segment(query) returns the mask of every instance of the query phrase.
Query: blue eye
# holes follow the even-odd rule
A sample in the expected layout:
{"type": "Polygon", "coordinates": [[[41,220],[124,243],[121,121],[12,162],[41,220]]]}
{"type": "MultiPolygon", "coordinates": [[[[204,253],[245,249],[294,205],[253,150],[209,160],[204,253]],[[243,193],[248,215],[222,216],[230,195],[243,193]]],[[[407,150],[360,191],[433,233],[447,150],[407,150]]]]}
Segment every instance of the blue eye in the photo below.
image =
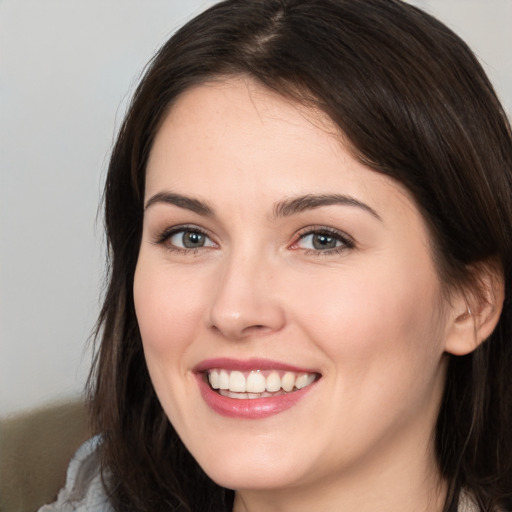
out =
{"type": "Polygon", "coordinates": [[[300,244],[303,248],[317,250],[327,250],[334,249],[342,245],[342,242],[332,235],[328,234],[320,233],[310,233],[301,237],[301,242],[300,244]]]}
{"type": "Polygon", "coordinates": [[[165,230],[156,237],[155,242],[160,245],[164,246],[168,251],[179,251],[184,253],[204,248],[216,247],[216,245],[207,234],[200,229],[195,227],[186,227],[181,226],[168,229],[165,230]]]}
{"type": "Polygon", "coordinates": [[[317,253],[339,253],[345,249],[354,247],[353,241],[347,236],[335,230],[325,228],[319,229],[310,229],[302,233],[299,239],[294,245],[298,248],[317,253]]]}
{"type": "Polygon", "coordinates": [[[209,247],[214,246],[214,244],[207,235],[199,231],[187,230],[182,230],[176,232],[170,236],[169,235],[168,241],[175,247],[185,249],[193,249],[205,247],[209,247]]]}

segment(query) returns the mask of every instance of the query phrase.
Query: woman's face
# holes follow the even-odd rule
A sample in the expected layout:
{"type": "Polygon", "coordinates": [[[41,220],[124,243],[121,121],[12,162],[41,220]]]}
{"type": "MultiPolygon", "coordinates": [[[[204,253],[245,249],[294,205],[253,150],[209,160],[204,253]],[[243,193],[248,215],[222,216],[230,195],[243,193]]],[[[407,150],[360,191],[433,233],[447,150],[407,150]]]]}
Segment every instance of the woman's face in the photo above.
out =
{"type": "Polygon", "coordinates": [[[357,162],[343,146],[334,126],[320,114],[307,111],[248,80],[234,79],[195,87],[178,98],[159,130],[147,166],[143,236],[133,285],[136,312],[152,382],[165,411],[186,446],[209,475],[222,486],[244,490],[311,488],[368,474],[407,473],[420,464],[434,464],[430,443],[442,392],[445,369],[443,353],[449,330],[447,308],[431,255],[425,222],[403,186],[357,162]]]}

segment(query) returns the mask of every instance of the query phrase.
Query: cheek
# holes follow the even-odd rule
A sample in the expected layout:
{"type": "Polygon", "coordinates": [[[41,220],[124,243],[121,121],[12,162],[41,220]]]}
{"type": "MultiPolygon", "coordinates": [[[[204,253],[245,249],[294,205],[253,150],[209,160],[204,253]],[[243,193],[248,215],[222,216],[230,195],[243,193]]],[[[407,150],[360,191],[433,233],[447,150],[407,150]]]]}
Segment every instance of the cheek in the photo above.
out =
{"type": "Polygon", "coordinates": [[[331,359],[334,365],[346,376],[348,372],[355,373],[361,379],[372,371],[373,382],[384,381],[394,372],[412,379],[413,373],[425,365],[433,371],[442,355],[441,316],[441,293],[435,272],[428,265],[423,273],[397,262],[381,269],[368,267],[363,271],[334,273],[323,281],[317,279],[315,283],[307,284],[308,294],[295,293],[294,297],[301,297],[297,312],[297,317],[309,335],[331,359]]]}
{"type": "Polygon", "coordinates": [[[134,281],[134,299],[136,314],[146,355],[155,352],[160,356],[172,356],[186,345],[192,337],[194,332],[202,322],[204,293],[203,281],[191,275],[175,272],[168,268],[157,266],[140,259],[136,269],[134,281]]]}
{"type": "Polygon", "coordinates": [[[186,404],[192,400],[190,382],[192,378],[187,364],[189,351],[201,323],[203,306],[200,299],[203,295],[202,280],[188,278],[184,273],[174,272],[164,263],[156,262],[142,254],[137,265],[134,280],[134,301],[137,319],[141,335],[146,363],[154,389],[165,412],[176,428],[184,432],[190,427],[184,427],[181,411],[188,409],[186,404]]]}
{"type": "Polygon", "coordinates": [[[439,298],[436,278],[431,279],[429,275],[419,276],[412,273],[399,277],[375,271],[351,275],[345,274],[338,282],[330,280],[320,293],[318,287],[314,287],[315,293],[302,294],[301,311],[296,314],[304,319],[301,327],[330,360],[327,375],[332,386],[331,395],[340,398],[331,401],[325,412],[326,417],[332,418],[333,435],[342,428],[356,453],[366,443],[374,443],[376,431],[390,433],[400,431],[419,418],[431,418],[419,428],[429,428],[436,416],[444,381],[442,340],[439,315],[439,298]]]}

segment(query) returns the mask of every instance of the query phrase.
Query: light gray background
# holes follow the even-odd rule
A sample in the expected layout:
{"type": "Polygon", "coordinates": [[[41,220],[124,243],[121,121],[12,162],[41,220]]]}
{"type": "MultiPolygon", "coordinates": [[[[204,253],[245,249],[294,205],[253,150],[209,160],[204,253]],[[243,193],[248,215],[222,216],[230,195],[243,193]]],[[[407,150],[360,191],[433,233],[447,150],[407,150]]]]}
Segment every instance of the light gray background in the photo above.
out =
{"type": "MultiPolygon", "coordinates": [[[[0,417],[48,403],[78,396],[82,391],[90,361],[90,352],[85,347],[99,308],[104,249],[101,217],[95,221],[110,147],[128,98],[145,63],[176,27],[214,1],[186,0],[75,0],[0,0],[0,417]]],[[[442,19],[465,39],[480,57],[510,115],[512,108],[512,0],[414,0],[417,4],[442,19]]]]}

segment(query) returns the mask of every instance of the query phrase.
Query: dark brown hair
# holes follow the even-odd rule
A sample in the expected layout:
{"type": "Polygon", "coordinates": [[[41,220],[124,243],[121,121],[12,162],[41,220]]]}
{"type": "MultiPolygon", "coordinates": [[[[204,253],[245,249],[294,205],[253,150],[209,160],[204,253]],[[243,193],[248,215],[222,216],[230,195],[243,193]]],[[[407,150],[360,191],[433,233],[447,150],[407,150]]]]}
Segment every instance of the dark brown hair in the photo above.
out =
{"type": "Polygon", "coordinates": [[[178,95],[193,85],[228,76],[245,75],[287,97],[325,112],[339,127],[357,159],[377,171],[397,179],[410,191],[429,226],[439,275],[449,286],[472,286],[472,270],[480,263],[493,260],[502,268],[506,297],[500,321],[490,338],[470,355],[450,358],[444,396],[435,433],[436,452],[440,470],[450,485],[444,511],[455,511],[461,488],[470,489],[483,512],[512,506],[512,299],[512,145],[510,125],[482,68],[466,44],[440,22],[416,8],[397,0],[227,0],[213,6],[180,29],[154,57],[137,89],[113,149],[105,189],[105,220],[109,251],[109,282],[98,326],[101,341],[89,384],[95,425],[103,437],[103,460],[106,484],[115,510],[231,511],[233,493],[212,483],[186,450],[164,414],[150,382],[134,309],[132,288],[142,229],[145,167],[158,127],[178,95]]]}

